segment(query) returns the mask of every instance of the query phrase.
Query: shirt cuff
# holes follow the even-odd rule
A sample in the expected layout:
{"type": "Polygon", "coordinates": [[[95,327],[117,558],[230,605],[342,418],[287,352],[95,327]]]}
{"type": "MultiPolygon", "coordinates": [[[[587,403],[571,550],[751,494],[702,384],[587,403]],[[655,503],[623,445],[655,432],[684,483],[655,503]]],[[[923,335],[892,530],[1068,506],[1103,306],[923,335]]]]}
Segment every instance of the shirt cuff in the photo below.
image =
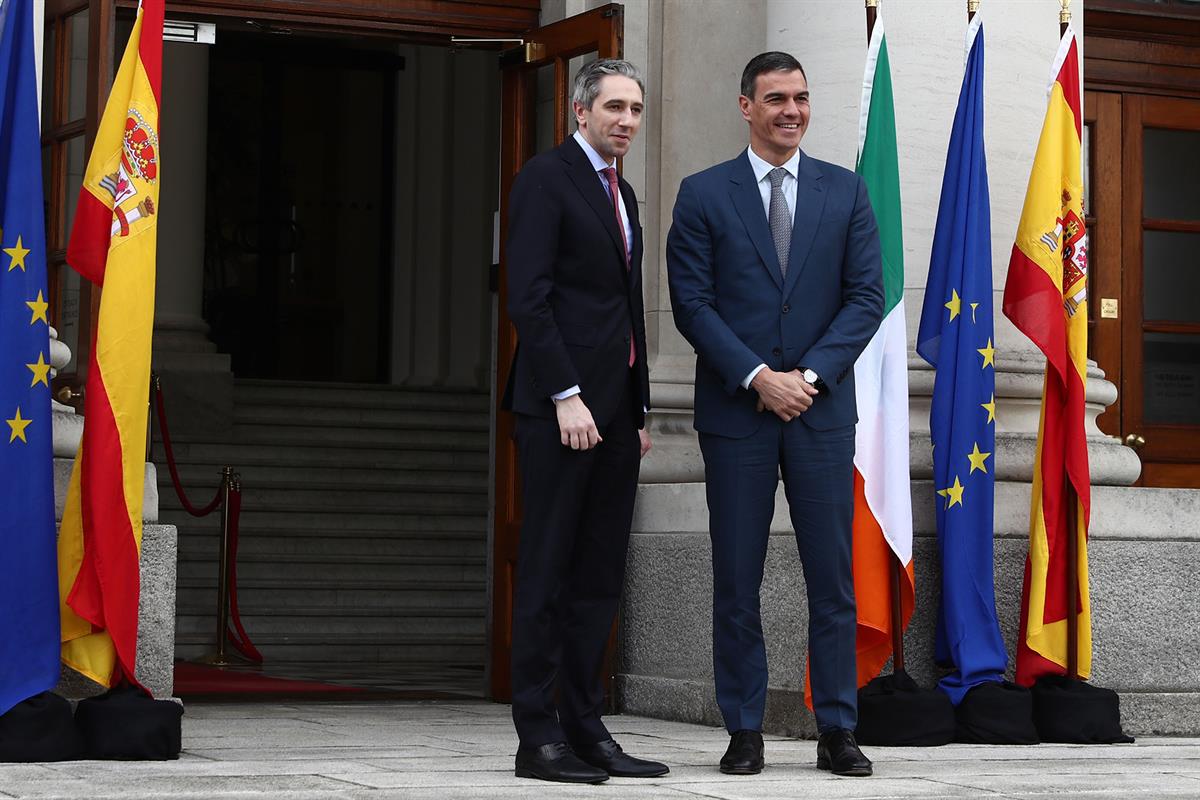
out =
{"type": "Polygon", "coordinates": [[[579,385],[575,385],[561,392],[552,395],[551,398],[555,401],[560,401],[581,393],[581,389],[579,385]]]}
{"type": "Polygon", "coordinates": [[[766,364],[761,364],[752,370],[741,383],[742,387],[749,390],[752,381],[757,374],[762,370],[766,368],[766,364]]]}

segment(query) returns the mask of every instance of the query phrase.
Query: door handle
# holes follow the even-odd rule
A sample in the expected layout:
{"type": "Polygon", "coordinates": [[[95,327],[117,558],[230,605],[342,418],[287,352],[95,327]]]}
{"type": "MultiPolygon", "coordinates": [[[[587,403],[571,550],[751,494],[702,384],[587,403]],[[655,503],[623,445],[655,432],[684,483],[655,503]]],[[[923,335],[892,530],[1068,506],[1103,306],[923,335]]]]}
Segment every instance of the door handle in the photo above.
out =
{"type": "Polygon", "coordinates": [[[1124,444],[1136,451],[1140,451],[1146,443],[1145,437],[1135,433],[1131,433],[1124,438],[1124,444]]]}

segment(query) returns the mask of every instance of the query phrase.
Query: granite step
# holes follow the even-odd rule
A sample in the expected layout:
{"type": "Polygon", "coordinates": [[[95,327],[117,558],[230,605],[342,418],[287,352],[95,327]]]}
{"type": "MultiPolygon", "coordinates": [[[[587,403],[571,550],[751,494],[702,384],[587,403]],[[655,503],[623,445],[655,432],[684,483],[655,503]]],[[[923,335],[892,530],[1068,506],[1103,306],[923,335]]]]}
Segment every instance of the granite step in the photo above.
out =
{"type": "MultiPolygon", "coordinates": [[[[286,464],[272,465],[235,465],[235,471],[240,477],[243,488],[252,487],[291,489],[312,489],[318,491],[329,488],[354,487],[365,490],[440,492],[451,491],[488,492],[487,473],[464,469],[446,470],[347,467],[343,468],[316,468],[286,464]]],[[[220,468],[214,465],[179,465],[180,480],[190,493],[193,488],[213,491],[220,483],[220,468]]],[[[170,488],[172,480],[168,470],[160,470],[159,475],[159,487],[170,488]]]]}
{"type": "MultiPolygon", "coordinates": [[[[348,634],[323,634],[312,637],[283,634],[251,636],[253,642],[268,662],[306,661],[321,660],[332,662],[388,662],[397,664],[434,662],[471,664],[484,663],[486,643],[482,636],[399,635],[391,636],[348,634]]],[[[197,633],[177,636],[177,656],[186,659],[202,655],[212,648],[212,634],[197,633]]]]}
{"type": "MultiPolygon", "coordinates": [[[[445,531],[440,533],[423,531],[363,532],[358,536],[353,531],[339,530],[335,535],[307,530],[278,531],[255,529],[242,529],[239,539],[239,557],[286,555],[333,556],[343,555],[393,557],[432,556],[443,557],[485,557],[487,537],[482,519],[478,531],[445,531]]],[[[180,526],[179,559],[216,560],[219,546],[219,530],[212,523],[202,526],[180,526]]]]}
{"type": "MultiPolygon", "coordinates": [[[[482,581],[416,581],[399,578],[376,581],[356,581],[351,584],[301,582],[277,575],[269,577],[245,577],[239,574],[238,586],[239,602],[242,609],[283,606],[322,606],[334,609],[389,609],[397,606],[414,609],[437,608],[486,608],[486,583],[482,581]]],[[[182,606],[215,603],[215,585],[213,581],[197,577],[184,576],[179,578],[177,603],[182,606]]]]}
{"type": "MultiPolygon", "coordinates": [[[[242,494],[243,508],[264,511],[289,511],[306,512],[317,511],[354,514],[362,510],[375,514],[394,512],[413,513],[436,513],[444,511],[450,514],[472,513],[487,514],[487,492],[451,488],[441,491],[432,491],[417,487],[404,490],[383,487],[376,489],[347,489],[332,485],[327,485],[297,489],[273,489],[244,484],[242,494]]],[[[176,510],[183,508],[178,499],[172,491],[160,497],[161,509],[176,510]]],[[[207,502],[211,492],[202,491],[197,502],[207,502]]]]}
{"type": "Polygon", "coordinates": [[[408,430],[471,431],[486,433],[490,427],[487,413],[416,409],[404,409],[300,407],[286,409],[285,415],[275,406],[235,406],[233,423],[243,425],[276,426],[298,426],[408,430]]]}
{"type": "Polygon", "coordinates": [[[485,392],[471,392],[449,389],[416,389],[368,384],[353,384],[255,380],[251,379],[237,379],[234,386],[234,401],[238,406],[269,405],[282,408],[319,406],[336,407],[419,409],[482,412],[486,414],[490,406],[490,395],[485,392]]]}
{"type": "MultiPolygon", "coordinates": [[[[486,439],[482,443],[481,451],[428,449],[424,446],[412,448],[319,447],[300,444],[265,446],[258,444],[173,441],[173,451],[178,465],[230,465],[243,469],[253,466],[286,464],[298,467],[331,468],[453,470],[482,473],[486,477],[489,467],[486,439]]],[[[155,460],[160,466],[160,472],[165,472],[165,457],[160,447],[155,448],[155,460]]]]}
{"type": "MultiPolygon", "coordinates": [[[[327,555],[256,553],[246,553],[239,550],[238,559],[238,583],[251,582],[257,577],[270,578],[281,571],[293,581],[310,585],[356,585],[362,582],[384,581],[401,579],[417,583],[455,581],[482,581],[486,579],[486,558],[463,556],[440,557],[432,556],[327,555]]],[[[181,555],[177,570],[180,578],[215,579],[215,563],[211,558],[193,559],[181,555]]]]}
{"type": "MultiPolygon", "coordinates": [[[[260,636],[296,635],[300,628],[311,638],[324,638],[330,635],[354,634],[387,637],[420,635],[427,637],[437,635],[481,638],[485,635],[486,613],[482,608],[460,608],[415,610],[404,607],[332,610],[322,607],[289,606],[285,608],[258,607],[241,609],[241,621],[253,641],[260,636]]],[[[183,635],[211,635],[215,625],[214,608],[210,605],[180,608],[177,615],[177,633],[183,635]]]]}
{"type": "Polygon", "coordinates": [[[239,442],[256,445],[293,445],[393,449],[401,448],[464,452],[487,452],[491,436],[486,429],[433,430],[426,427],[403,428],[366,426],[362,427],[344,427],[298,424],[234,424],[232,438],[239,442]]]}

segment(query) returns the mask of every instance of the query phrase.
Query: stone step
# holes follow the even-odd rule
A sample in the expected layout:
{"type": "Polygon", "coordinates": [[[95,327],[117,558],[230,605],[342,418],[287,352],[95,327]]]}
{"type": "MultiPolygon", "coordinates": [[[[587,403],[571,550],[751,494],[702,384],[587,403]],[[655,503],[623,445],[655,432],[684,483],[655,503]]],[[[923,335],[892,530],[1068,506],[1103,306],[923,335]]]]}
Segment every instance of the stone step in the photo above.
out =
{"type": "MultiPolygon", "coordinates": [[[[482,581],[413,581],[409,580],[357,581],[352,584],[338,583],[301,582],[285,577],[245,577],[239,573],[238,580],[239,603],[242,609],[283,606],[319,606],[341,609],[390,609],[399,606],[413,609],[436,608],[486,608],[486,583],[482,581]]],[[[214,581],[206,578],[179,577],[176,602],[181,606],[215,604],[214,581]]]]}
{"type": "MultiPolygon", "coordinates": [[[[342,555],[396,557],[422,556],[451,557],[486,557],[487,538],[482,518],[479,529],[471,532],[453,531],[438,533],[396,531],[383,535],[369,530],[360,536],[349,530],[315,535],[310,531],[278,531],[242,529],[239,539],[239,554],[243,559],[255,555],[285,555],[334,556],[342,555]]],[[[206,525],[202,529],[180,526],[179,545],[179,559],[216,561],[219,545],[219,532],[214,525],[206,525]]]]}
{"type": "MultiPolygon", "coordinates": [[[[441,557],[431,556],[412,556],[390,557],[375,555],[310,555],[244,553],[238,550],[238,583],[254,581],[257,577],[268,579],[285,574],[289,580],[310,585],[326,585],[333,584],[350,586],[379,581],[403,580],[415,583],[458,581],[484,581],[486,577],[486,559],[478,556],[441,557]]],[[[215,561],[210,558],[185,558],[182,553],[177,567],[179,577],[215,580],[215,561]]]]}
{"type": "Polygon", "coordinates": [[[235,402],[239,405],[268,405],[280,407],[341,407],[444,410],[467,411],[487,413],[490,405],[490,395],[484,392],[466,392],[457,390],[417,389],[369,384],[350,384],[303,382],[263,381],[237,379],[234,386],[235,402]]]}
{"type": "MultiPolygon", "coordinates": [[[[486,653],[486,643],[483,636],[431,637],[417,635],[397,636],[365,636],[353,634],[338,635],[324,634],[318,637],[307,637],[276,634],[252,637],[252,641],[268,662],[307,661],[345,662],[441,663],[483,664],[486,653]]],[[[212,633],[177,636],[177,657],[187,659],[202,655],[212,648],[212,633]]]]}
{"type": "MultiPolygon", "coordinates": [[[[420,612],[404,608],[372,609],[370,613],[357,613],[353,610],[338,611],[320,607],[289,607],[285,608],[247,608],[242,610],[242,623],[253,641],[259,636],[289,635],[294,637],[323,638],[329,635],[355,634],[388,637],[417,635],[430,638],[484,637],[486,625],[486,611],[480,608],[427,609],[420,612]]],[[[176,631],[178,635],[211,635],[215,627],[215,613],[212,607],[189,607],[178,610],[176,631]]]]}
{"type": "MultiPolygon", "coordinates": [[[[270,446],[242,443],[179,442],[173,440],[173,451],[178,465],[229,465],[241,468],[253,466],[282,464],[315,468],[410,469],[435,470],[460,470],[480,472],[486,476],[489,466],[486,440],[482,441],[482,449],[473,451],[397,447],[393,449],[378,447],[321,447],[298,444],[285,444],[270,446]]],[[[165,473],[165,456],[160,446],[155,447],[155,458],[161,473],[165,473]]]]}
{"type": "Polygon", "coordinates": [[[281,426],[295,426],[407,430],[470,431],[486,433],[489,429],[489,419],[487,413],[436,410],[406,409],[300,407],[281,409],[271,406],[250,406],[234,405],[234,425],[281,426]]]}
{"type": "MultiPolygon", "coordinates": [[[[439,491],[428,491],[418,488],[399,490],[384,488],[363,490],[342,488],[335,485],[319,485],[298,489],[282,489],[262,488],[251,485],[243,487],[242,498],[243,508],[263,511],[336,512],[346,515],[356,515],[360,512],[383,514],[391,512],[460,514],[464,512],[486,514],[488,500],[486,491],[451,490],[439,491]]],[[[177,510],[183,508],[173,491],[162,495],[159,506],[164,510],[177,510]]],[[[209,492],[203,492],[197,502],[208,502],[203,496],[209,492]]]]}
{"type": "MultiPolygon", "coordinates": [[[[447,470],[348,467],[344,468],[313,468],[282,463],[275,465],[235,465],[235,471],[239,474],[244,489],[251,487],[320,490],[327,488],[353,487],[364,490],[440,492],[451,491],[488,492],[488,476],[486,471],[481,472],[467,469],[447,470]]],[[[213,490],[220,484],[220,470],[217,466],[179,465],[179,479],[191,494],[191,488],[213,490]]],[[[159,486],[165,489],[171,486],[172,479],[168,470],[162,468],[159,472],[159,486]]]]}
{"type": "MultiPolygon", "coordinates": [[[[306,536],[336,536],[345,531],[352,535],[388,535],[394,531],[421,532],[440,535],[444,532],[475,533],[486,528],[486,512],[466,513],[460,510],[450,511],[443,509],[428,510],[374,512],[367,510],[358,510],[350,518],[342,511],[319,506],[298,509],[287,507],[269,508],[261,506],[244,505],[240,517],[242,530],[286,532],[306,536]]],[[[164,509],[163,516],[188,529],[211,526],[210,530],[218,530],[219,520],[216,513],[204,518],[193,518],[182,511],[173,492],[163,494],[160,502],[170,499],[171,505],[164,509]]],[[[211,497],[194,498],[194,502],[207,502],[211,497]]]]}
{"type": "Polygon", "coordinates": [[[462,452],[488,453],[490,437],[487,430],[458,430],[442,431],[423,428],[408,429],[379,427],[343,427],[296,425],[234,424],[232,438],[236,441],[253,445],[298,445],[318,447],[339,447],[393,449],[399,448],[462,452]]]}

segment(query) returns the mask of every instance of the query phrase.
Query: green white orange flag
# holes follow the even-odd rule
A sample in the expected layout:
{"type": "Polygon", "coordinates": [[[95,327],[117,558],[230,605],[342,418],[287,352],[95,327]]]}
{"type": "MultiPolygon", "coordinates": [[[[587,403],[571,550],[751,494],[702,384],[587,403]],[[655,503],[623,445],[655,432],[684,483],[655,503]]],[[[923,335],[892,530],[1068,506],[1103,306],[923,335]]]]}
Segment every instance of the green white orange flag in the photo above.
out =
{"type": "Polygon", "coordinates": [[[101,684],[111,686],[124,678],[133,682],[138,628],[139,576],[153,308],[160,165],[158,135],[161,96],[163,0],[143,0],[99,126],[84,178],[67,252],[68,263],[84,277],[103,287],[85,391],[85,421],[82,443],[74,465],[59,538],[59,582],[62,605],[62,658],[66,664],[101,684]]]}
{"type": "Polygon", "coordinates": [[[1086,234],[1082,201],[1081,136],[1082,114],[1077,41],[1073,28],[1063,35],[1052,69],[1048,105],[1008,271],[1003,307],[1007,317],[1041,349],[1047,360],[1032,491],[1030,540],[1025,572],[1016,665],[1016,682],[1028,686],[1045,674],[1065,674],[1067,662],[1068,574],[1074,569],[1078,586],[1076,627],[1079,676],[1088,677],[1091,664],[1091,634],[1086,539],[1090,507],[1090,482],[1084,423],[1087,335],[1086,234]],[[1068,529],[1068,479],[1076,498],[1076,528],[1068,529]],[[1069,564],[1066,541],[1077,536],[1077,561],[1069,564]]]}
{"type": "Polygon", "coordinates": [[[864,179],[877,220],[881,243],[885,305],[882,324],[855,364],[858,417],[855,448],[855,504],[853,522],[854,578],[858,620],[857,639],[858,684],[862,686],[877,675],[892,654],[891,563],[894,557],[901,565],[901,617],[906,627],[912,614],[914,597],[909,432],[907,340],[903,298],[904,258],[895,118],[888,52],[881,13],[872,29],[865,70],[860,119],[859,152],[856,170],[864,179]]]}

